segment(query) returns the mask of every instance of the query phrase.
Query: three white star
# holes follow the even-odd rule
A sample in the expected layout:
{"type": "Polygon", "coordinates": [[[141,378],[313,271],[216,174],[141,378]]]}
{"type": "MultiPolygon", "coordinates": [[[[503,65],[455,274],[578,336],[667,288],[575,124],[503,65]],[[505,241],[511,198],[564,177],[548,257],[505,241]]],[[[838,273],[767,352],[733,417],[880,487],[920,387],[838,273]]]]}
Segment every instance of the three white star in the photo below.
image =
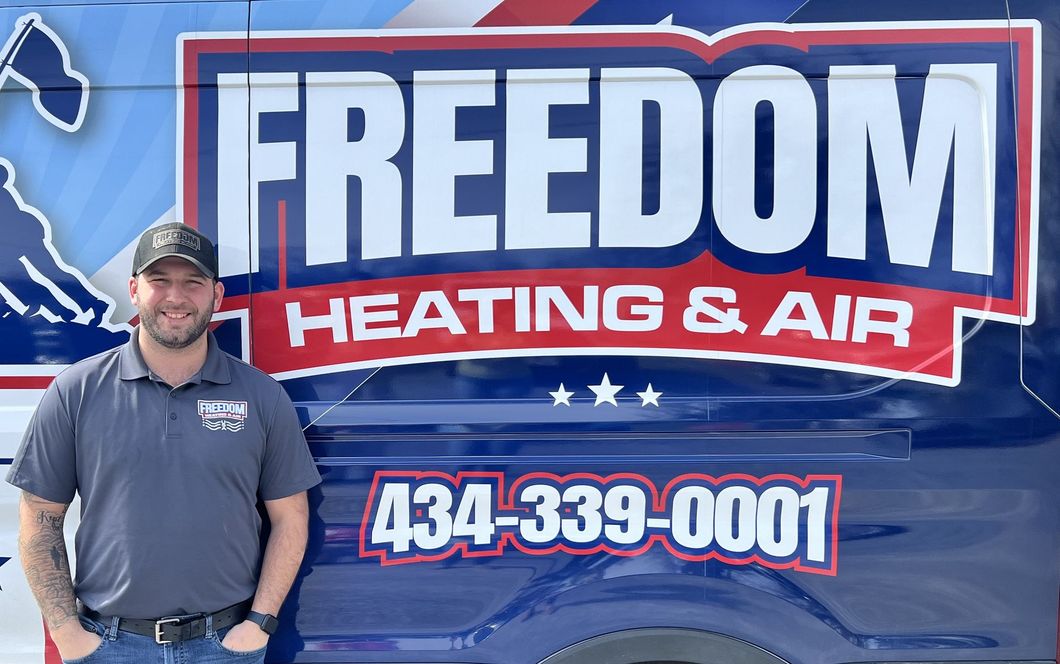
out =
{"type": "MultiPolygon", "coordinates": [[[[604,403],[609,403],[617,407],[616,395],[623,389],[625,385],[615,385],[610,382],[609,376],[605,372],[600,384],[587,386],[596,396],[594,407],[604,403]]],[[[645,391],[635,393],[642,399],[641,407],[652,405],[659,408],[659,398],[664,394],[654,389],[652,383],[649,382],[645,391]]],[[[558,390],[547,393],[554,398],[553,406],[565,405],[571,407],[570,399],[575,393],[566,389],[564,383],[560,383],[558,390]]]]}
{"type": "Polygon", "coordinates": [[[596,394],[596,399],[593,407],[598,406],[602,403],[609,403],[617,407],[616,395],[625,385],[612,385],[606,372],[605,373],[600,384],[596,385],[588,385],[589,389],[596,394]]]}
{"type": "Polygon", "coordinates": [[[655,391],[654,390],[650,381],[645,391],[641,392],[637,392],[637,395],[641,397],[642,401],[642,408],[650,404],[654,405],[655,407],[659,407],[658,398],[664,393],[655,391]]]}
{"type": "Polygon", "coordinates": [[[562,404],[569,407],[571,405],[569,401],[570,397],[575,393],[566,390],[563,383],[561,383],[557,391],[549,392],[549,393],[554,399],[554,407],[562,404]]]}

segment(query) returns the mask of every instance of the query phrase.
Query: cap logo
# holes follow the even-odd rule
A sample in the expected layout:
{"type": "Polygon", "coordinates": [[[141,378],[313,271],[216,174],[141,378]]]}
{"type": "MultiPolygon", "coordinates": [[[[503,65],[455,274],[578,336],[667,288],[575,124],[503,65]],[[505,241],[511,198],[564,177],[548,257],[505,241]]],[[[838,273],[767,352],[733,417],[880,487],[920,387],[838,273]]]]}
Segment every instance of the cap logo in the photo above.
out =
{"type": "Polygon", "coordinates": [[[157,249],[164,246],[175,244],[182,245],[196,251],[200,250],[200,238],[184,230],[175,229],[161,231],[154,233],[152,237],[152,249],[157,249]]]}

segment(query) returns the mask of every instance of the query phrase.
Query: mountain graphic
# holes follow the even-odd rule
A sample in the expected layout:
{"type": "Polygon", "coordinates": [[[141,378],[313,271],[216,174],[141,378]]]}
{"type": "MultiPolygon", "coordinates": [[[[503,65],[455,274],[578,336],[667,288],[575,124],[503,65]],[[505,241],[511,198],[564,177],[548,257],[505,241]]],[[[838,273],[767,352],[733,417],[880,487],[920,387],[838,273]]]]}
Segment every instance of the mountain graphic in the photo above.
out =
{"type": "Polygon", "coordinates": [[[116,304],[109,296],[95,288],[81,272],[66,263],[59,254],[52,241],[51,224],[39,210],[27,204],[15,187],[15,170],[8,160],[0,157],[0,234],[3,238],[0,248],[0,334],[5,341],[0,347],[0,364],[66,364],[125,342],[131,329],[127,323],[109,321],[116,304]]]}

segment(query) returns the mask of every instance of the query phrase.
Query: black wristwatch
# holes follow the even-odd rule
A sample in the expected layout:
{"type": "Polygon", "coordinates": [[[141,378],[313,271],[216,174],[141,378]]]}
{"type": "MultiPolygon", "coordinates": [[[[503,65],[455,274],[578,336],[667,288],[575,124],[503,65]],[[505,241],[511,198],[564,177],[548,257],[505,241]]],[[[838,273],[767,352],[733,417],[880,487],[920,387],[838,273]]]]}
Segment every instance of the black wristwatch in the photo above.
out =
{"type": "Polygon", "coordinates": [[[246,619],[257,624],[263,631],[270,635],[274,634],[279,624],[277,618],[270,614],[265,614],[253,611],[249,611],[247,615],[246,619]]]}

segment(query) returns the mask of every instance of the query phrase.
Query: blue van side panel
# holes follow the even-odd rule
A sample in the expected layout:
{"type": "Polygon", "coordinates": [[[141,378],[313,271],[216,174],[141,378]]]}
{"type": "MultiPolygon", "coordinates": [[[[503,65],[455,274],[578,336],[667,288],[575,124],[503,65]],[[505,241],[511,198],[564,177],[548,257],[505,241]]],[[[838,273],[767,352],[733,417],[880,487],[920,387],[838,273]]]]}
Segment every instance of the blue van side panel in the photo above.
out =
{"type": "MultiPolygon", "coordinates": [[[[949,388],[793,367],[621,357],[580,357],[474,361],[382,368],[377,373],[289,380],[286,386],[302,399],[308,434],[327,471],[318,514],[328,514],[313,569],[303,580],[301,606],[327,601],[327,617],[303,607],[294,617],[310,649],[347,651],[358,661],[538,661],[563,647],[600,634],[641,627],[674,626],[723,633],[748,641],[792,662],[1031,660],[1054,658],[1057,593],[1057,504],[1053,479],[1058,451],[1056,420],[1020,383],[1035,390],[1027,355],[1034,339],[1054,337],[1049,286],[1040,279],[1038,321],[1022,330],[1001,323],[964,323],[966,362],[959,386],[949,388]],[[503,555],[386,566],[354,557],[376,473],[499,473],[510,482],[532,471],[560,475],[634,472],[660,487],[683,473],[841,475],[844,482],[838,529],[839,561],[835,577],[753,566],[683,561],[657,546],[634,558],[608,554],[535,556],[506,549],[503,555]],[[641,408],[631,395],[615,409],[594,408],[586,385],[597,384],[605,371],[615,384],[664,386],[674,399],[658,410],[641,408]],[[581,387],[580,410],[558,412],[547,394],[561,384],[581,387]],[[387,590],[382,603],[376,593],[342,599],[325,589],[349,582],[387,590]],[[367,378],[342,405],[326,409],[367,378]]],[[[798,8],[791,21],[989,19],[1008,16],[1001,2],[857,4],[809,2],[798,8]]],[[[601,1],[578,18],[580,24],[672,21],[714,31],[746,20],[778,20],[778,15],[743,16],[749,10],[679,2],[665,8],[601,1]]],[[[1042,275],[1049,238],[1046,180],[1042,180],[1042,275]]],[[[1052,380],[1045,357],[1035,376],[1043,387],[1052,380]]],[[[1055,38],[1056,26],[1043,19],[1043,41],[1055,38]]],[[[1043,17],[1042,11],[1013,9],[1012,17],[1043,17]]],[[[1042,168],[1056,156],[1042,141],[1042,168]]],[[[1042,78],[1045,91],[1055,71],[1046,64],[1042,78]]],[[[1042,104],[1042,126],[1048,126],[1049,104],[1042,104]]]]}
{"type": "MultiPolygon", "coordinates": [[[[182,218],[218,240],[226,300],[214,324],[223,347],[280,379],[295,403],[324,482],[312,491],[307,554],[269,646],[267,662],[538,664],[617,633],[675,639],[796,663],[1056,661],[1060,591],[1060,223],[1056,114],[1060,13],[1051,0],[790,0],[376,1],[318,0],[42,1],[0,7],[0,32],[33,12],[62,40],[72,67],[88,81],[87,113],[75,129],[49,118],[25,78],[0,77],[0,328],[0,408],[44,387],[61,367],[125,341],[136,316],[125,292],[131,241],[154,223],[182,218]]],[[[45,662],[45,634],[10,649],[19,664],[45,662]]],[[[0,518],[0,565],[14,556],[12,530],[0,518]]],[[[678,649],[644,656],[674,662],[678,649]]],[[[0,603],[14,595],[5,576],[0,603]]]]}

